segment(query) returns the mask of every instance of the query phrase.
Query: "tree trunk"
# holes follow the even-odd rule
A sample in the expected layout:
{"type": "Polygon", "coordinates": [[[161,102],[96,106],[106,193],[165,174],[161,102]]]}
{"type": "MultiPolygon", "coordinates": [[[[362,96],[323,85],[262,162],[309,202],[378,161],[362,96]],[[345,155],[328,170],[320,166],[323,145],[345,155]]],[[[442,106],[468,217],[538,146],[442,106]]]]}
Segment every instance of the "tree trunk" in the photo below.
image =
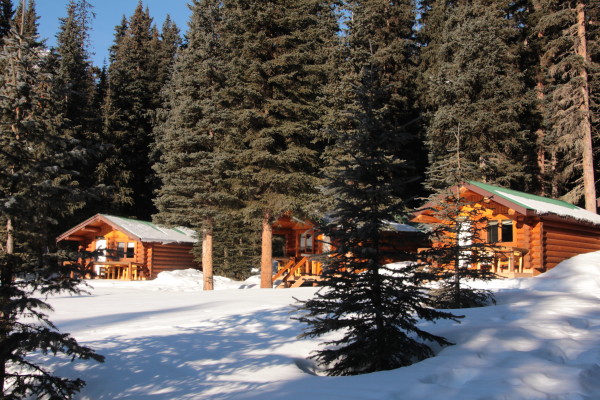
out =
{"type": "MultiPolygon", "coordinates": [[[[5,251],[8,256],[14,254],[14,230],[11,217],[9,217],[6,224],[6,246],[5,251]]],[[[0,308],[0,343],[5,342],[9,333],[10,321],[11,316],[1,311],[4,307],[0,308]]],[[[5,286],[9,286],[13,284],[13,272],[10,264],[11,260],[8,260],[8,264],[0,272],[0,285],[5,286]]],[[[3,397],[4,393],[5,385],[7,362],[7,358],[3,357],[0,360],[0,397],[3,397]]],[[[5,302],[9,302],[10,298],[0,298],[0,305],[4,306],[5,302]]]]}
{"type": "Polygon", "coordinates": [[[271,215],[270,211],[266,211],[263,218],[262,227],[262,237],[261,260],[261,288],[272,288],[273,284],[272,279],[273,274],[272,251],[272,236],[271,215]]]}
{"type": "MultiPolygon", "coordinates": [[[[580,125],[583,151],[583,174],[585,201],[585,208],[589,211],[596,213],[596,196],[593,159],[593,147],[590,114],[590,105],[587,66],[584,64],[580,71],[580,75],[582,83],[581,89],[582,95],[582,103],[580,107],[582,116],[580,125]]],[[[577,52],[587,63],[588,59],[586,36],[585,17],[585,4],[581,0],[577,5],[577,20],[578,41],[577,52]]]]}
{"type": "Polygon", "coordinates": [[[202,259],[203,281],[203,290],[214,290],[213,275],[213,223],[212,219],[208,218],[205,222],[205,227],[203,231],[202,248],[202,259]]]}

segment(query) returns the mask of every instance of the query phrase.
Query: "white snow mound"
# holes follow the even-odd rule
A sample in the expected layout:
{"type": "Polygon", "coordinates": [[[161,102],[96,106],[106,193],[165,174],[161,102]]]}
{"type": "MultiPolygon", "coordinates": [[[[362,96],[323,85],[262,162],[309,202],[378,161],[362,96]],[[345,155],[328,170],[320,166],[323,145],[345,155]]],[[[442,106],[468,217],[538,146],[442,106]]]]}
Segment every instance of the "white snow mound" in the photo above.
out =
{"type": "Polygon", "coordinates": [[[569,293],[588,294],[600,297],[600,252],[590,252],[592,253],[581,254],[559,263],[556,267],[532,279],[522,280],[522,288],[527,289],[542,291],[565,292],[569,293]]]}

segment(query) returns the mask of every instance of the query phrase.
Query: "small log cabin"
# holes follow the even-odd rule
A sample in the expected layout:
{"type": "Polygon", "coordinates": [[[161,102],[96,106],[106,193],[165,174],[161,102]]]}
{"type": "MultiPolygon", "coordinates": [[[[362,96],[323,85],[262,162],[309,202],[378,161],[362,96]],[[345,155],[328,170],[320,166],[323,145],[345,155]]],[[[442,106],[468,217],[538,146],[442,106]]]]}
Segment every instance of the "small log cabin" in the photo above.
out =
{"type": "MultiPolygon", "coordinates": [[[[329,251],[331,247],[324,235],[316,230],[316,224],[310,221],[305,221],[286,215],[278,219],[273,225],[273,256],[276,273],[273,278],[280,288],[289,287],[297,287],[305,285],[318,285],[322,271],[322,260],[320,255],[329,251]]],[[[393,243],[394,250],[412,252],[416,253],[418,248],[428,244],[425,237],[420,230],[409,225],[390,222],[385,222],[383,235],[388,243],[393,243]]],[[[398,260],[386,259],[381,262],[393,262],[398,260]]]]}
{"type": "MultiPolygon", "coordinates": [[[[600,216],[564,201],[534,195],[474,181],[468,181],[459,188],[460,196],[472,203],[476,203],[484,209],[487,226],[483,227],[482,238],[494,246],[494,261],[491,267],[494,273],[507,277],[525,277],[534,276],[553,268],[562,261],[579,254],[600,250],[600,216]]],[[[413,221],[426,224],[432,220],[431,211],[419,212],[413,221]]]]}
{"type": "Polygon", "coordinates": [[[186,228],[165,228],[149,222],[136,220],[103,214],[97,214],[62,234],[57,238],[57,242],[75,242],[81,250],[92,252],[96,251],[98,255],[94,260],[86,260],[92,266],[100,277],[119,279],[153,279],[159,273],[164,271],[193,268],[200,269],[200,265],[195,260],[191,251],[193,246],[197,241],[195,232],[186,228]]]}

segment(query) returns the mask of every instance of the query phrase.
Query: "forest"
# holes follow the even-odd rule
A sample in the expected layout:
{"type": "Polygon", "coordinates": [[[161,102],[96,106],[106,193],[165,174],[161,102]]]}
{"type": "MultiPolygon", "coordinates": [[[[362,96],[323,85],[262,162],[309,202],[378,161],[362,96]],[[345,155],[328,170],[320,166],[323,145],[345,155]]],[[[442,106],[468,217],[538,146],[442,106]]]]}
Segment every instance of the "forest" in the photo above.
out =
{"type": "MultiPolygon", "coordinates": [[[[27,129],[38,129],[56,137],[55,159],[62,159],[66,167],[47,177],[70,186],[72,202],[62,198],[63,215],[53,215],[49,235],[99,212],[189,227],[214,235],[215,266],[224,276],[241,277],[258,262],[262,227],[284,212],[319,220],[331,209],[333,200],[327,186],[348,157],[359,160],[363,151],[385,151],[396,169],[390,179],[397,181],[394,196],[406,208],[417,206],[427,195],[467,178],[568,201],[595,210],[598,137],[600,54],[597,1],[458,0],[454,1],[298,1],[293,3],[234,1],[192,1],[192,16],[185,34],[168,17],[159,29],[140,0],[134,13],[116,26],[108,66],[92,66],[88,45],[93,6],[89,0],[70,1],[61,21],[55,48],[46,48],[37,34],[35,1],[14,5],[11,0],[2,0],[0,37],[10,37],[11,26],[20,29],[44,67],[43,82],[30,82],[32,95],[44,97],[45,109],[27,129]],[[380,130],[382,142],[352,141],[361,130],[380,130]]],[[[8,103],[3,108],[3,132],[12,125],[11,118],[27,118],[24,113],[12,115],[8,103]]],[[[3,63],[17,56],[4,46],[3,63]]],[[[19,138],[2,135],[5,149],[19,138]]],[[[6,188],[2,198],[9,202],[14,189],[6,188]]],[[[4,68],[2,82],[9,82],[11,71],[4,68]]]]}

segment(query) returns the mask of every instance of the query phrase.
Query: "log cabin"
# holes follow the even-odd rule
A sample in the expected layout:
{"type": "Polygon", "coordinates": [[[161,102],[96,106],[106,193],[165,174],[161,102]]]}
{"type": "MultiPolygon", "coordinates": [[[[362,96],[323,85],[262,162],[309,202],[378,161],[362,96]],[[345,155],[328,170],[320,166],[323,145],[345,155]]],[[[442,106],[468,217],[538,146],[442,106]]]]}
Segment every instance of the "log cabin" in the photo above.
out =
{"type": "Polygon", "coordinates": [[[76,244],[80,250],[95,252],[96,256],[92,260],[84,260],[96,273],[98,277],[117,279],[154,279],[158,273],[164,271],[193,268],[200,269],[199,263],[195,261],[191,251],[193,246],[197,241],[195,232],[186,228],[167,228],[145,221],[136,220],[104,214],[97,214],[65,232],[57,238],[57,242],[71,242],[76,244]]]}
{"type": "MultiPolygon", "coordinates": [[[[472,204],[476,204],[484,209],[484,214],[487,224],[482,228],[481,237],[492,245],[494,253],[492,271],[501,276],[514,278],[535,276],[554,267],[560,262],[579,254],[600,250],[600,216],[564,201],[548,198],[474,181],[467,181],[459,187],[460,196],[472,204]]],[[[419,211],[412,222],[431,223],[433,211],[419,211]]]]}
{"type": "MultiPolygon", "coordinates": [[[[289,215],[283,215],[273,225],[273,254],[275,274],[273,280],[279,288],[295,287],[319,284],[324,254],[330,251],[331,245],[326,237],[318,231],[315,223],[307,220],[300,220],[289,215]]],[[[424,234],[418,229],[410,225],[385,221],[383,225],[382,235],[386,243],[393,247],[392,253],[404,254],[408,252],[416,253],[418,248],[429,244],[424,234]]],[[[383,263],[399,261],[401,259],[383,259],[383,263]]]]}

